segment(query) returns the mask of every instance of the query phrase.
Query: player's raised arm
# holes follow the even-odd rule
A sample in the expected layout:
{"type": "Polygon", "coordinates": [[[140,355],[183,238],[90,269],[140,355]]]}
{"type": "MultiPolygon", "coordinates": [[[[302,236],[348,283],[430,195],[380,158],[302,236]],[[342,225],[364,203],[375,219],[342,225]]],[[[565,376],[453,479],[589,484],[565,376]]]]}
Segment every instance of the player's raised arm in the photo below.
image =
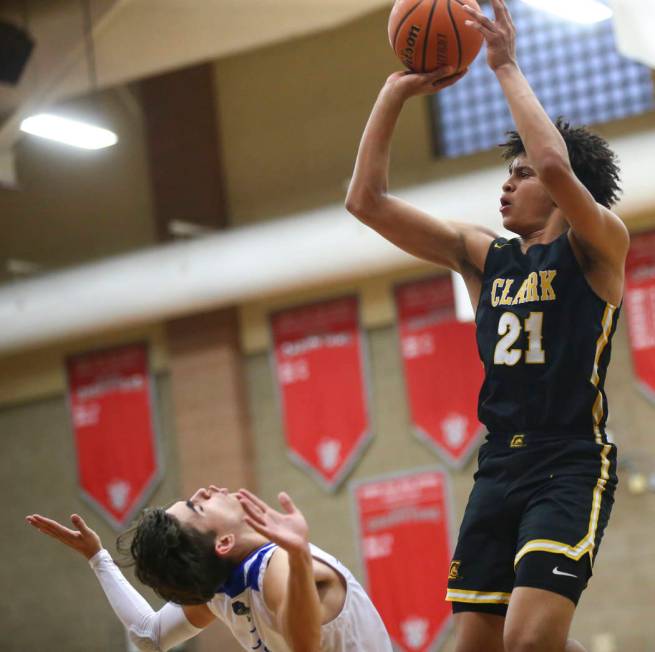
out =
{"type": "Polygon", "coordinates": [[[275,555],[272,559],[264,579],[264,596],[267,604],[276,616],[285,639],[293,651],[318,650],[320,646],[323,611],[316,584],[308,536],[308,527],[304,517],[287,494],[283,492],[279,494],[279,500],[284,512],[278,512],[250,492],[242,489],[237,494],[247,516],[247,523],[258,532],[282,548],[285,555],[275,555]]]}
{"type": "Polygon", "coordinates": [[[432,94],[455,83],[466,71],[452,77],[453,69],[445,68],[433,73],[417,74],[398,72],[389,77],[377,98],[360,143],[354,171],[346,199],[346,208],[361,221],[375,230],[398,247],[415,256],[460,272],[466,272],[469,265],[481,271],[490,244],[494,236],[474,226],[437,219],[388,193],[388,175],[392,134],[405,101],[413,96],[432,94]]]}
{"type": "Polygon", "coordinates": [[[97,533],[86,525],[85,521],[78,515],[72,515],[71,520],[75,529],[68,528],[56,521],[37,514],[26,516],[26,521],[36,529],[74,550],[87,559],[103,589],[112,608],[128,631],[130,639],[141,652],[165,651],[196,635],[205,627],[213,621],[214,617],[205,605],[180,606],[169,602],[156,613],[147,602],[127,580],[115,564],[108,552],[104,549],[97,533]]]}
{"type": "Polygon", "coordinates": [[[468,5],[464,7],[470,16],[470,26],[481,32],[487,42],[487,61],[501,85],[530,164],[569,224],[576,239],[590,259],[622,268],[629,243],[627,229],[621,220],[607,208],[615,197],[610,197],[603,207],[574,173],[564,139],[547,114],[518,66],[515,51],[515,29],[508,9],[503,0],[490,0],[494,10],[495,21],[490,20],[482,13],[468,5]]]}

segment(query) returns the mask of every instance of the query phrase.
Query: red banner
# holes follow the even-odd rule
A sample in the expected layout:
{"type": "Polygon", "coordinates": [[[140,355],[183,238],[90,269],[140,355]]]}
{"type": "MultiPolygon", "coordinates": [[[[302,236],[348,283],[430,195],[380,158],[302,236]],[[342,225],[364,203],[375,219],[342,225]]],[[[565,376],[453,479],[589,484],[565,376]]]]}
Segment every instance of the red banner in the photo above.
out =
{"type": "Polygon", "coordinates": [[[156,438],[151,410],[151,382],[148,367],[147,345],[138,343],[106,350],[75,355],[67,359],[67,370],[70,406],[77,454],[79,484],[84,497],[117,529],[123,528],[147,499],[159,477],[159,467],[156,438]]]}
{"type": "Polygon", "coordinates": [[[292,459],[310,472],[329,489],[335,489],[355,463],[370,436],[367,408],[367,395],[363,357],[363,343],[359,327],[357,298],[353,296],[286,310],[272,315],[271,322],[274,350],[274,368],[280,395],[287,444],[292,459]]]}
{"type": "Polygon", "coordinates": [[[410,652],[422,652],[438,650],[447,631],[451,616],[451,607],[445,600],[448,571],[452,553],[450,519],[451,513],[447,473],[434,469],[366,481],[352,485],[359,528],[359,544],[367,581],[367,590],[379,612],[391,637],[398,649],[410,652]]]}
{"type": "Polygon", "coordinates": [[[637,377],[639,386],[649,398],[655,400],[655,232],[633,236],[631,246],[626,265],[626,280],[625,301],[628,320],[630,342],[635,373],[637,377]]]}
{"type": "Polygon", "coordinates": [[[405,381],[413,427],[418,437],[431,445],[450,466],[460,468],[465,464],[476,446],[484,429],[477,419],[477,398],[483,378],[483,367],[477,353],[474,324],[456,321],[453,289],[450,277],[436,277],[402,284],[396,287],[395,296],[405,381]]]}

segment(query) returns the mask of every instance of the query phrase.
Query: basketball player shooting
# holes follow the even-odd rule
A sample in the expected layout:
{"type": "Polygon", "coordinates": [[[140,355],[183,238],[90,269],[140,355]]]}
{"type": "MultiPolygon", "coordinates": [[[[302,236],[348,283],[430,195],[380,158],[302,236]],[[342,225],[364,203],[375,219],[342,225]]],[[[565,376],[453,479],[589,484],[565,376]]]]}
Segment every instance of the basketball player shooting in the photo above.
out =
{"type": "Polygon", "coordinates": [[[388,193],[387,182],[392,132],[404,104],[410,97],[434,93],[456,82],[466,72],[448,68],[425,74],[393,73],[384,84],[365,128],[346,202],[349,211],[394,244],[413,255],[462,274],[476,314],[478,348],[486,371],[479,402],[479,417],[490,433],[480,450],[474,485],[466,508],[448,578],[447,600],[453,603],[459,652],[580,652],[584,647],[567,638],[576,606],[589,579],[610,514],[616,482],[616,449],[606,438],[607,403],[604,384],[624,286],[624,265],[629,245],[628,231],[611,209],[620,191],[616,158],[605,141],[585,129],[550,120],[520,69],[515,56],[515,29],[504,1],[491,0],[495,20],[468,6],[466,27],[479,32],[487,43],[487,61],[503,91],[516,126],[503,147],[510,169],[499,200],[503,226],[519,237],[508,240],[474,225],[434,218],[388,193]]]}
{"type": "Polygon", "coordinates": [[[232,493],[212,485],[168,507],[146,510],[134,529],[126,534],[137,577],[168,602],[156,612],[125,578],[95,533],[78,514],[71,517],[75,530],[36,513],[25,518],[29,524],[87,558],[117,616],[126,627],[130,640],[141,652],[166,651],[191,638],[217,619],[223,620],[243,649],[269,652],[391,652],[391,643],[377,610],[352,574],[336,559],[308,542],[308,527],[304,517],[286,493],[278,495],[283,512],[276,511],[247,490],[232,493]]]}

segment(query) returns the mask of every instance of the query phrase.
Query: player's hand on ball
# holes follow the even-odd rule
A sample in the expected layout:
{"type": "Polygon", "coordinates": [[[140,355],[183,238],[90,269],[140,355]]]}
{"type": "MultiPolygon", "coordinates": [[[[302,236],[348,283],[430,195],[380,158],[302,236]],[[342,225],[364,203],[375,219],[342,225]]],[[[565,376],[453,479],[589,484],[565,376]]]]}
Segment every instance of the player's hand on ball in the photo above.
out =
{"type": "Polygon", "coordinates": [[[468,4],[463,7],[470,17],[466,24],[482,34],[487,44],[487,62],[491,69],[495,70],[506,64],[516,64],[515,29],[509,10],[503,0],[491,0],[495,18],[494,22],[468,4]]]}
{"type": "Polygon", "coordinates": [[[77,514],[71,515],[71,520],[76,530],[68,528],[56,521],[38,514],[26,516],[26,521],[35,528],[41,532],[59,541],[82,555],[87,559],[91,559],[102,547],[101,541],[97,533],[86,525],[85,521],[77,514]]]}
{"type": "Polygon", "coordinates": [[[429,73],[414,73],[407,71],[402,71],[396,72],[389,76],[386,82],[385,87],[393,92],[398,93],[405,99],[414,96],[433,94],[456,83],[465,75],[468,69],[456,73],[454,68],[450,67],[445,67],[429,73]]]}
{"type": "Polygon", "coordinates": [[[303,551],[307,549],[309,541],[309,528],[303,515],[286,493],[282,492],[277,496],[284,512],[279,512],[272,508],[259,498],[245,489],[241,489],[236,495],[246,514],[246,523],[258,532],[290,553],[303,551]]]}

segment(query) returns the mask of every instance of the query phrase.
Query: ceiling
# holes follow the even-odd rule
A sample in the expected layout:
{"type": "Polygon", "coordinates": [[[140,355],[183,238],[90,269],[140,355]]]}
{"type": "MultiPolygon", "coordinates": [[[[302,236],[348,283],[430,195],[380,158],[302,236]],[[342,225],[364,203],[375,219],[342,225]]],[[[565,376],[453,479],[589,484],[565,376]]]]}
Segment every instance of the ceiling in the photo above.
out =
{"type": "Polygon", "coordinates": [[[0,84],[0,227],[4,233],[0,250],[0,284],[40,268],[52,269],[147,246],[156,241],[147,217],[150,213],[148,189],[133,186],[147,177],[146,153],[134,148],[127,152],[117,147],[99,157],[82,157],[73,151],[65,157],[45,140],[36,145],[28,138],[20,138],[20,121],[54,103],[59,109],[104,116],[134,143],[143,142],[139,100],[129,82],[333,28],[391,4],[392,0],[171,0],[83,0],[0,0],[0,19],[27,29],[36,45],[17,85],[0,84]],[[109,192],[126,199],[110,215],[100,215],[103,197],[109,192]],[[61,190],[74,187],[84,189],[74,198],[61,190]],[[85,23],[85,8],[91,21],[85,23]]]}
{"type": "Polygon", "coordinates": [[[393,0],[88,0],[95,67],[90,67],[84,17],[85,0],[0,0],[0,19],[26,27],[37,44],[17,86],[0,84],[0,229],[0,284],[30,272],[30,261],[54,269],[145,247],[156,241],[149,218],[151,211],[149,189],[136,185],[147,180],[147,155],[139,149],[143,141],[139,102],[129,83],[165,72],[326,31],[391,6],[393,0]],[[128,150],[118,147],[96,159],[71,152],[64,157],[43,141],[37,146],[26,138],[18,140],[21,119],[53,103],[74,103],[76,110],[111,114],[109,124],[118,124],[134,147],[128,150]],[[19,184],[14,191],[6,189],[16,166],[19,184]],[[61,188],[79,188],[75,198],[61,188]],[[112,205],[112,215],[101,207],[112,205]]]}
{"type": "MultiPolygon", "coordinates": [[[[391,0],[175,0],[87,0],[92,22],[92,37],[97,88],[112,87],[153,75],[337,26],[378,8],[393,4],[391,0]]],[[[0,116],[5,117],[0,129],[0,151],[12,146],[21,119],[40,105],[90,92],[91,85],[85,35],[84,0],[6,0],[0,4],[0,18],[28,28],[37,45],[17,87],[0,85],[0,116]]]]}

